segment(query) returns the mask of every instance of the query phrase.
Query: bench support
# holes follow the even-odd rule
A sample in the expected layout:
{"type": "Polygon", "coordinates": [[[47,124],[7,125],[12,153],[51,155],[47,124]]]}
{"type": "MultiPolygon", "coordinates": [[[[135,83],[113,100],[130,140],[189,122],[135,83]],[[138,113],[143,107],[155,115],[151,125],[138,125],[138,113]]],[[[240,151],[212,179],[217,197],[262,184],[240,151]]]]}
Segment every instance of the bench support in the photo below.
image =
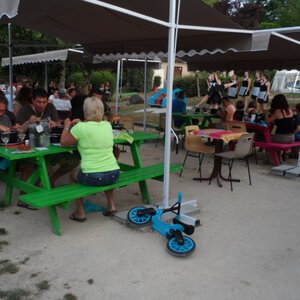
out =
{"type": "Polygon", "coordinates": [[[55,206],[51,206],[47,208],[49,209],[48,210],[52,227],[54,233],[57,235],[61,236],[62,234],[61,226],[60,221],[58,216],[57,211],[55,206]]]}

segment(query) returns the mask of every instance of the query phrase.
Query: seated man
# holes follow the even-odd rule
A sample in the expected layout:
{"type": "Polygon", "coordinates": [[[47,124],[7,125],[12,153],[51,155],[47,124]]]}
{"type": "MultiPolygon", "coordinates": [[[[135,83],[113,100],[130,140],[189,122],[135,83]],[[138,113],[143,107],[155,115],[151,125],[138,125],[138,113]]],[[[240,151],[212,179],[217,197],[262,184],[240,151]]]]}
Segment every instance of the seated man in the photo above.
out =
{"type": "MultiPolygon", "coordinates": [[[[172,113],[181,113],[185,114],[186,112],[186,104],[184,100],[185,96],[185,94],[183,90],[177,92],[175,98],[173,99],[172,106],[172,113]]],[[[185,122],[184,120],[180,118],[174,117],[174,123],[175,127],[181,127],[185,122]]]]}
{"type": "MultiPolygon", "coordinates": [[[[32,103],[24,106],[20,109],[17,115],[17,122],[20,126],[18,127],[24,132],[28,131],[29,125],[32,124],[36,124],[38,126],[42,126],[37,124],[42,120],[47,118],[51,118],[49,122],[51,128],[60,125],[59,117],[55,108],[54,105],[48,102],[48,96],[47,92],[43,89],[36,89],[33,94],[32,103]]],[[[54,186],[57,179],[62,176],[68,173],[76,167],[79,163],[78,157],[70,153],[61,154],[56,162],[61,167],[53,173],[50,177],[51,185],[54,186]]],[[[29,162],[23,162],[20,167],[21,169],[21,179],[25,181],[29,178],[35,169],[35,165],[29,162]]],[[[29,209],[34,209],[34,208],[20,201],[19,201],[17,205],[29,209]]]]}

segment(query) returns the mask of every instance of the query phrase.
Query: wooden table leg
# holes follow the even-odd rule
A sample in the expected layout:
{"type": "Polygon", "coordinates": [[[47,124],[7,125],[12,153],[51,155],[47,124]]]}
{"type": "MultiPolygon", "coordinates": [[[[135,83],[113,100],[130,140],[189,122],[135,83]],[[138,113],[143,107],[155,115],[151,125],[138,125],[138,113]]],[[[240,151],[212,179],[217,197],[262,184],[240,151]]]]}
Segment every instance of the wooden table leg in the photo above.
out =
{"type": "MultiPolygon", "coordinates": [[[[4,197],[4,205],[6,206],[10,206],[12,201],[13,185],[8,183],[7,182],[4,197]]],[[[8,177],[13,178],[14,174],[15,176],[16,166],[16,161],[10,161],[9,167],[8,170],[8,177]]],[[[13,180],[12,178],[11,180],[13,180]]]]}

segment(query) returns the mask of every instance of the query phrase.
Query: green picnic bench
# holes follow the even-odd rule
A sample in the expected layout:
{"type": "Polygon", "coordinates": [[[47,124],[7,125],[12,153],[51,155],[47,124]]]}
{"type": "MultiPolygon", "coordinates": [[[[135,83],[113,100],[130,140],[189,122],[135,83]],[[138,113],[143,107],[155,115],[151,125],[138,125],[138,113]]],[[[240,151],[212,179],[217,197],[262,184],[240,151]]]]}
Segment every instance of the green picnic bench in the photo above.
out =
{"type": "MultiPolygon", "coordinates": [[[[121,173],[118,182],[112,185],[106,186],[88,186],[77,183],[67,185],[47,190],[42,190],[20,196],[20,200],[36,208],[48,208],[51,222],[54,233],[58,235],[62,234],[59,217],[57,213],[56,206],[67,208],[69,203],[74,200],[83,197],[91,195],[113,189],[123,187],[127,185],[140,182],[149,179],[163,180],[164,168],[163,162],[155,165],[147,166],[136,169],[127,170],[121,173]]],[[[181,166],[172,164],[170,167],[170,172],[176,172],[182,170],[181,166]]]]}

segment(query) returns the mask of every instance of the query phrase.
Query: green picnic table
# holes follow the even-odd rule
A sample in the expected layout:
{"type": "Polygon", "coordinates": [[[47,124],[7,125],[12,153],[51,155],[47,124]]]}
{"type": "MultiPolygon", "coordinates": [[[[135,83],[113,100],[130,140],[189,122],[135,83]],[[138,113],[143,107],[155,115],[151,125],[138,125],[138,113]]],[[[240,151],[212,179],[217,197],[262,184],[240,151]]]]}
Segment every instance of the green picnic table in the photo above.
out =
{"type": "Polygon", "coordinates": [[[193,125],[193,124],[192,120],[195,119],[202,120],[200,126],[199,126],[202,130],[202,128],[206,128],[208,124],[212,122],[212,119],[220,119],[220,116],[213,114],[200,112],[198,113],[175,113],[171,114],[177,119],[181,119],[185,121],[185,122],[184,126],[193,125]]]}
{"type": "MultiPolygon", "coordinates": [[[[13,187],[27,193],[20,196],[21,200],[37,208],[47,207],[48,208],[53,230],[57,235],[61,235],[61,228],[58,215],[56,210],[56,206],[66,208],[70,202],[77,198],[90,195],[110,189],[121,187],[137,182],[139,185],[142,198],[144,202],[150,203],[151,201],[146,179],[155,179],[162,180],[164,170],[163,163],[144,167],[142,160],[140,148],[143,143],[147,140],[157,140],[157,134],[140,132],[129,133],[132,139],[132,143],[128,143],[128,139],[119,138],[115,135],[114,144],[124,144],[130,146],[133,161],[133,165],[119,163],[122,172],[119,181],[115,184],[111,186],[98,187],[84,186],[78,183],[53,188],[51,187],[48,172],[48,164],[55,162],[56,154],[77,150],[77,147],[62,147],[58,145],[51,145],[44,150],[38,150],[34,149],[32,153],[13,153],[18,149],[10,148],[0,147],[0,157],[10,160],[8,169],[4,171],[0,171],[0,180],[6,184],[3,202],[5,206],[11,205],[13,192],[13,187]],[[26,182],[16,176],[17,163],[24,159],[33,163],[37,166],[30,178],[26,182]],[[40,186],[35,185],[40,180],[40,186]]],[[[176,172],[182,168],[176,165],[171,165],[170,172],[176,172]]]]}

